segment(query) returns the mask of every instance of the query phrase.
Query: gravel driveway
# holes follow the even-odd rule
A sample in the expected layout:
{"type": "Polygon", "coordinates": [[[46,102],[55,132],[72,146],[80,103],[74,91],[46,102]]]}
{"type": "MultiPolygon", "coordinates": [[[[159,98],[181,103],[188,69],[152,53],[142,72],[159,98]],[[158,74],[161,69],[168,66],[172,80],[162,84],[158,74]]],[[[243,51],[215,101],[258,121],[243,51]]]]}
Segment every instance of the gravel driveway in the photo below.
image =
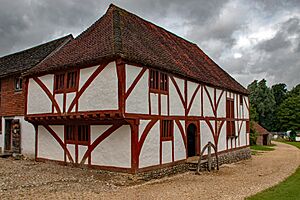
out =
{"type": "Polygon", "coordinates": [[[225,165],[221,166],[220,171],[216,171],[211,173],[206,172],[199,176],[192,172],[185,173],[161,179],[146,182],[134,180],[133,176],[125,174],[120,174],[81,169],[44,163],[39,163],[24,160],[20,161],[11,159],[0,159],[0,199],[104,199],[178,199],[242,199],[247,196],[254,194],[276,184],[294,172],[300,164],[300,151],[296,148],[292,146],[280,143],[276,143],[275,151],[265,152],[255,156],[252,159],[229,165],[225,165]]]}

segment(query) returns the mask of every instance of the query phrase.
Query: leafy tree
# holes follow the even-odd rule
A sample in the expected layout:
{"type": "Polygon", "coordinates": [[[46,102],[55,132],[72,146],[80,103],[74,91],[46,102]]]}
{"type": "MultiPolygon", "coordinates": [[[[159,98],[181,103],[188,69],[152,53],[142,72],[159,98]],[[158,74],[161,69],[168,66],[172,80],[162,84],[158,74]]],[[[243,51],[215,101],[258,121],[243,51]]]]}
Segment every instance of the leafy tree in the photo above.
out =
{"type": "Polygon", "coordinates": [[[286,130],[284,131],[291,130],[295,130],[299,131],[300,129],[300,93],[298,96],[295,92],[294,95],[292,95],[285,100],[283,102],[280,106],[277,114],[278,116],[279,123],[281,130],[286,130]]]}
{"type": "Polygon", "coordinates": [[[287,91],[286,84],[282,83],[278,83],[280,84],[276,84],[272,86],[271,90],[273,93],[275,99],[276,105],[277,106],[278,106],[285,100],[287,91]]]}
{"type": "Polygon", "coordinates": [[[275,106],[276,104],[274,96],[271,90],[266,84],[266,80],[262,78],[262,80],[258,82],[257,80],[253,81],[248,87],[248,89],[250,93],[250,103],[252,108],[251,113],[251,114],[256,112],[258,115],[251,118],[257,119],[258,117],[258,123],[260,124],[268,130],[274,130],[274,118],[275,106]]]}

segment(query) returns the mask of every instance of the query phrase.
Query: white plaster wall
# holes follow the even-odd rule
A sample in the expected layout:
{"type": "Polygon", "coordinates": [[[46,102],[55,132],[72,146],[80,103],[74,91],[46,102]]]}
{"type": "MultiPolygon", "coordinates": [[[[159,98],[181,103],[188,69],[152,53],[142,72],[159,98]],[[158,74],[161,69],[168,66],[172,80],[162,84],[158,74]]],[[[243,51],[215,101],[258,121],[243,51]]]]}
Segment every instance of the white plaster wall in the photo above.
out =
{"type": "Polygon", "coordinates": [[[1,121],[2,119],[2,124],[1,122],[2,126],[2,130],[1,128],[2,131],[0,135],[0,145],[1,151],[0,152],[1,154],[4,150],[4,139],[5,131],[5,127],[4,123],[5,123],[4,117],[0,118],[1,121]]]}
{"type": "Polygon", "coordinates": [[[103,110],[114,110],[118,109],[118,81],[115,62],[110,62],[103,70],[95,79],[83,93],[81,97],[79,99],[79,105],[78,107],[79,111],[103,110]]]}
{"type": "Polygon", "coordinates": [[[84,68],[80,70],[79,83],[79,91],[88,79],[95,71],[99,66],[92,66],[94,67],[84,68]]]}
{"type": "Polygon", "coordinates": [[[138,139],[139,141],[141,137],[143,133],[143,132],[148,124],[151,120],[140,120],[139,128],[138,139]]]}
{"type": "MultiPolygon", "coordinates": [[[[78,162],[80,163],[84,155],[88,149],[88,147],[83,145],[78,145],[78,162]]],[[[85,164],[88,164],[88,159],[86,159],[85,164]]]]}
{"type": "Polygon", "coordinates": [[[174,137],[173,135],[174,139],[174,161],[181,160],[186,158],[186,151],[185,147],[184,142],[179,129],[176,123],[174,125],[174,137]]]}
{"type": "MultiPolygon", "coordinates": [[[[70,93],[67,93],[66,96],[66,110],[68,110],[70,106],[76,95],[76,93],[74,92],[70,93]]],[[[72,110],[72,112],[75,112],[75,107],[76,109],[75,105],[72,110]]]]}
{"type": "Polygon", "coordinates": [[[153,115],[157,115],[159,114],[158,107],[158,94],[154,93],[150,93],[151,107],[151,114],[153,115]]]}
{"type": "Polygon", "coordinates": [[[160,162],[160,140],[159,123],[157,122],[152,128],[148,134],[145,140],[140,153],[139,162],[139,168],[147,167],[149,166],[158,165],[160,162]]]}
{"type": "Polygon", "coordinates": [[[207,95],[207,93],[204,88],[203,91],[203,115],[206,116],[214,116],[213,110],[211,105],[209,99],[208,95],[209,93],[210,96],[213,104],[214,100],[214,89],[210,87],[206,87],[208,92],[208,93],[207,95]]]}
{"type": "Polygon", "coordinates": [[[124,125],[117,130],[109,136],[96,147],[92,153],[92,157],[91,162],[93,165],[108,166],[118,167],[129,168],[131,167],[131,130],[129,125],[124,125]]]}
{"type": "Polygon", "coordinates": [[[42,89],[33,79],[29,79],[28,90],[27,109],[27,113],[30,114],[50,113],[52,112],[52,103],[51,101],[46,94],[42,89]]]}
{"type": "MultiPolygon", "coordinates": [[[[126,82],[126,91],[127,91],[134,81],[138,75],[142,70],[142,67],[138,67],[131,65],[126,64],[125,66],[126,82]]],[[[144,74],[148,74],[147,72],[144,74]]]]}
{"type": "Polygon", "coordinates": [[[168,103],[167,105],[168,100],[167,95],[165,95],[161,94],[161,115],[167,115],[168,113],[168,103]]]}
{"type": "MultiPolygon", "coordinates": [[[[62,94],[55,94],[55,99],[61,111],[63,111],[63,103],[64,99],[63,101],[64,95],[62,94]]],[[[55,108],[54,110],[55,114],[57,112],[55,108]]]]}
{"type": "Polygon", "coordinates": [[[247,145],[246,142],[246,136],[247,138],[246,129],[246,123],[244,122],[241,129],[240,136],[240,146],[244,146],[247,145]]]}
{"type": "MultiPolygon", "coordinates": [[[[136,85],[130,95],[127,97],[126,102],[126,112],[128,113],[149,114],[149,98],[148,94],[149,90],[148,83],[148,74],[149,73],[145,72],[138,83],[136,85]]],[[[126,92],[136,77],[137,75],[141,70],[141,68],[136,67],[132,66],[128,66],[126,69],[126,92]]]]}
{"type": "MultiPolygon", "coordinates": [[[[14,119],[18,119],[20,120],[21,134],[21,153],[29,157],[34,157],[35,155],[35,131],[34,126],[30,123],[26,121],[25,121],[23,116],[19,116],[14,118],[14,119]]],[[[4,130],[3,128],[2,130],[4,130]]]]}
{"type": "MultiPolygon", "coordinates": [[[[188,115],[191,116],[200,116],[201,114],[201,87],[197,92],[197,93],[193,102],[192,106],[188,115]]],[[[194,83],[189,81],[187,81],[187,87],[188,101],[188,105],[190,105],[192,97],[196,89],[199,84],[194,83]]]]}
{"type": "MultiPolygon", "coordinates": [[[[75,145],[73,144],[67,144],[67,148],[69,151],[74,162],[75,162],[75,145]]],[[[66,157],[68,162],[70,162],[69,158],[68,157],[67,155],[66,157]]]]}
{"type": "Polygon", "coordinates": [[[250,141],[249,140],[249,135],[251,134],[247,133],[246,134],[246,138],[247,144],[248,146],[250,141]]]}
{"type": "Polygon", "coordinates": [[[228,149],[231,149],[233,147],[231,146],[232,142],[231,144],[232,139],[230,138],[227,139],[228,145],[228,149]]]}
{"type": "Polygon", "coordinates": [[[92,125],[90,126],[91,136],[90,134],[91,140],[91,144],[100,136],[109,128],[113,125],[92,125]]]}
{"type": "MultiPolygon", "coordinates": [[[[224,92],[221,98],[218,106],[217,115],[219,117],[226,117],[226,97],[225,92],[224,92]]],[[[223,90],[218,90],[218,89],[216,90],[217,98],[216,100],[218,100],[218,98],[219,98],[222,91],[223,90]]]]}
{"type": "MultiPolygon", "coordinates": [[[[38,128],[38,158],[44,158],[53,160],[64,161],[64,151],[63,149],[55,139],[44,127],[40,126],[38,128]]],[[[59,132],[57,132],[57,135],[63,140],[64,135],[59,132]]]]}
{"type": "Polygon", "coordinates": [[[49,75],[45,75],[38,78],[44,83],[44,84],[48,89],[49,90],[51,94],[53,94],[54,78],[54,74],[47,74],[49,75]]]}
{"type": "Polygon", "coordinates": [[[226,142],[227,138],[226,129],[226,122],[222,127],[221,131],[220,132],[218,143],[218,151],[221,151],[226,150],[226,142]]]}
{"type": "MultiPolygon", "coordinates": [[[[208,144],[209,140],[212,144],[216,144],[214,142],[213,136],[210,129],[207,124],[206,122],[201,120],[200,123],[200,128],[201,132],[200,130],[201,137],[200,135],[201,139],[201,151],[203,147],[207,144],[208,144]]],[[[211,121],[213,128],[214,126],[214,122],[211,121]]],[[[205,156],[207,153],[207,149],[204,154],[205,156]]],[[[212,152],[213,154],[213,149],[212,152]]]]}
{"type": "MultiPolygon", "coordinates": [[[[169,77],[169,91],[170,115],[180,116],[184,116],[185,114],[184,108],[182,103],[181,102],[179,95],[173,83],[169,77]]],[[[182,79],[174,78],[177,83],[178,86],[181,92],[183,97],[184,97],[184,82],[182,79]]]]}
{"type": "Polygon", "coordinates": [[[162,144],[162,164],[168,163],[172,162],[172,141],[163,141],[162,144]]]}

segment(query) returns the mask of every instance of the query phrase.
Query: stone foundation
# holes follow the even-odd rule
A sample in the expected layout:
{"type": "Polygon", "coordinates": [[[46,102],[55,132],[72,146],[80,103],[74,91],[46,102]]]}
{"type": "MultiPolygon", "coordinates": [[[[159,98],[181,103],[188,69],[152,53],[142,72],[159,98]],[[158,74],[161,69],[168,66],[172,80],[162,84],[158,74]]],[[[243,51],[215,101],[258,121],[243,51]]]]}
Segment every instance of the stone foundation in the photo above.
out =
{"type": "MultiPolygon", "coordinates": [[[[186,172],[190,170],[194,170],[194,172],[197,168],[197,163],[184,163],[182,164],[178,164],[174,166],[160,169],[153,170],[146,172],[136,174],[139,180],[140,179],[147,181],[152,179],[156,179],[180,173],[186,172]]],[[[220,153],[218,157],[219,161],[219,166],[223,165],[224,164],[228,164],[236,162],[243,160],[250,159],[251,157],[251,151],[249,147],[239,149],[226,152],[222,153],[220,153]]],[[[213,160],[212,167],[215,168],[216,166],[216,160],[214,156],[213,155],[212,160],[213,160]]],[[[206,164],[202,164],[202,169],[203,171],[206,166],[206,164]]]]}

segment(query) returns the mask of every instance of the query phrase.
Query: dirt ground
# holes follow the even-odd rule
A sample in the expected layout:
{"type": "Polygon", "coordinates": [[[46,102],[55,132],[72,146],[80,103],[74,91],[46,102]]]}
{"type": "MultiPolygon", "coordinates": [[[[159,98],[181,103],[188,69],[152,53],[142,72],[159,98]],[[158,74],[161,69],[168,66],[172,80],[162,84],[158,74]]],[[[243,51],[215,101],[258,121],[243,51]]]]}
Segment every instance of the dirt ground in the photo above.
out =
{"type": "Polygon", "coordinates": [[[111,199],[177,199],[244,199],[244,197],[254,194],[276,184],[294,172],[300,164],[300,151],[296,148],[292,146],[280,143],[276,143],[275,151],[261,153],[248,160],[233,164],[221,166],[220,171],[216,171],[211,173],[205,172],[198,176],[193,172],[189,172],[146,182],[142,180],[138,180],[133,176],[125,174],[119,174],[100,171],[83,169],[44,163],[38,163],[26,160],[0,159],[0,199],[111,199]]]}

